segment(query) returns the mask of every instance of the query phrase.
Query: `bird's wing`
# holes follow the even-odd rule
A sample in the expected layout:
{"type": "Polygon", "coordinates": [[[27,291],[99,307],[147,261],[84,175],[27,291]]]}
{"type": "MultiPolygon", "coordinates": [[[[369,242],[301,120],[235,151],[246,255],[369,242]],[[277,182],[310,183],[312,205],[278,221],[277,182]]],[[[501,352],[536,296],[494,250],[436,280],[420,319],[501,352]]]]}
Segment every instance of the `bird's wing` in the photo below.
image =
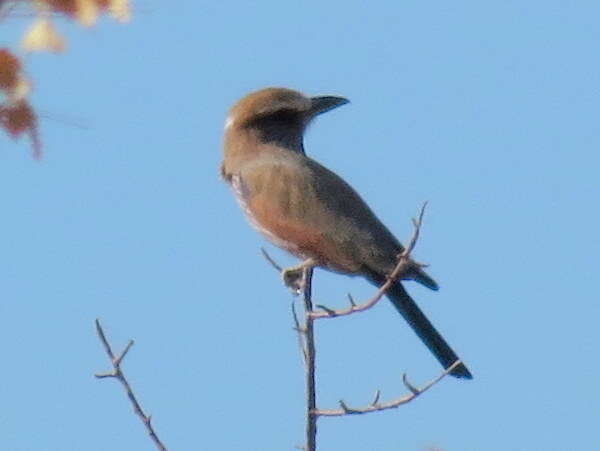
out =
{"type": "Polygon", "coordinates": [[[363,272],[364,268],[385,274],[393,268],[398,253],[402,251],[402,246],[379,220],[355,191],[339,176],[310,159],[294,154],[293,158],[257,160],[240,171],[237,191],[251,220],[258,229],[276,244],[300,256],[315,258],[331,269],[349,273],[363,272]]]}
{"type": "MultiPolygon", "coordinates": [[[[315,193],[327,207],[328,211],[335,212],[335,216],[348,218],[351,224],[348,235],[352,237],[352,242],[357,244],[356,254],[370,274],[389,275],[396,265],[399,254],[405,250],[400,243],[377,217],[354,189],[334,173],[313,160],[307,159],[315,180],[315,193]]],[[[419,283],[433,290],[439,290],[438,284],[416,264],[413,269],[406,274],[405,278],[415,280],[419,283]]]]}

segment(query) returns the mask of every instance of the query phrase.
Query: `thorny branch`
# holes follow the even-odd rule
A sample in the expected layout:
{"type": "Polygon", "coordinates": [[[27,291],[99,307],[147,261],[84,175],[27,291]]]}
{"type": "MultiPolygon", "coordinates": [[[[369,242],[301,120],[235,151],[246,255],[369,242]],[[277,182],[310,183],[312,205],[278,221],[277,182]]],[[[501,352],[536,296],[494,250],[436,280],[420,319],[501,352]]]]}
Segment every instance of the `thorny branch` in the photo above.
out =
{"type": "Polygon", "coordinates": [[[145,414],[127,379],[122,371],[120,366],[123,360],[135,342],[131,339],[124,349],[119,355],[115,356],[111,346],[108,341],[99,320],[95,319],[95,325],[98,336],[110,360],[113,367],[112,371],[95,375],[97,379],[108,378],[115,378],[121,383],[133,407],[134,412],[140,418],[153,442],[160,451],[168,451],[157,435],[151,422],[151,416],[145,414]]]}
{"type": "Polygon", "coordinates": [[[387,402],[379,403],[380,395],[380,390],[376,391],[373,401],[367,406],[354,408],[349,406],[342,400],[339,401],[340,409],[316,409],[313,413],[318,416],[326,416],[330,417],[369,413],[373,412],[386,410],[396,408],[413,400],[436,384],[446,376],[462,362],[458,360],[437,377],[420,388],[414,387],[408,380],[406,374],[403,375],[403,382],[405,386],[411,393],[401,397],[387,402]]]}
{"type": "MultiPolygon", "coordinates": [[[[409,382],[405,373],[402,377],[403,383],[410,393],[397,399],[385,402],[380,402],[380,390],[376,391],[373,401],[368,406],[360,407],[349,407],[343,400],[339,401],[340,409],[320,409],[316,408],[315,357],[316,353],[314,337],[314,320],[322,318],[331,318],[348,315],[370,309],[384,296],[386,292],[407,270],[409,264],[414,264],[410,257],[415,247],[419,237],[427,202],[421,207],[418,217],[412,221],[414,229],[410,242],[403,252],[398,255],[398,263],[374,296],[363,304],[356,304],[352,296],[348,295],[350,306],[343,309],[333,309],[320,305],[316,305],[320,310],[314,311],[312,299],[312,268],[304,268],[304,290],[303,294],[304,308],[304,323],[300,322],[293,303],[292,310],[294,321],[294,329],[298,334],[301,349],[304,359],[306,371],[307,412],[306,419],[306,444],[301,448],[307,451],[316,451],[317,421],[319,417],[327,417],[342,416],[368,413],[396,408],[413,400],[439,382],[455,368],[462,363],[459,359],[437,377],[419,389],[409,382]]],[[[263,255],[276,270],[282,272],[282,267],[262,248],[263,255]]]]}

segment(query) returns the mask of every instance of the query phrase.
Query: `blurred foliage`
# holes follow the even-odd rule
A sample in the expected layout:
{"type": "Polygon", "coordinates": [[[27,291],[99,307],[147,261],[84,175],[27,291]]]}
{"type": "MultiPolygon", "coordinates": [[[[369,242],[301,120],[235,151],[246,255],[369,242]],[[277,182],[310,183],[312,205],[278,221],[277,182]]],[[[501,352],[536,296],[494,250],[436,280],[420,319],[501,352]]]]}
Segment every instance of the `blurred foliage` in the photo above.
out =
{"type": "MultiPolygon", "coordinates": [[[[130,18],[130,9],[129,0],[0,0],[0,23],[19,11],[31,15],[32,19],[20,42],[20,53],[45,52],[59,53],[65,51],[68,42],[55,26],[55,20],[59,17],[66,18],[86,27],[94,26],[100,15],[106,14],[121,22],[127,22],[130,18]]],[[[29,101],[31,85],[24,73],[22,60],[16,51],[0,47],[0,127],[10,136],[16,139],[24,135],[29,137],[35,159],[42,157],[42,144],[38,129],[38,116],[29,101]]]]}

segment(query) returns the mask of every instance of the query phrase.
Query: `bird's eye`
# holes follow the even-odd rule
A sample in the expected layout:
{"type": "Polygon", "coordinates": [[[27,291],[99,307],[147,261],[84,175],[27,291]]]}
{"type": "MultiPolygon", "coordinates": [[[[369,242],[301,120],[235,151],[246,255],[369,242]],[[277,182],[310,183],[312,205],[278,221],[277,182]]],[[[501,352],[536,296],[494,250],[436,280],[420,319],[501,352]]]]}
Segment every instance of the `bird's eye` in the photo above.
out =
{"type": "Polygon", "coordinates": [[[255,128],[268,131],[274,128],[278,130],[284,127],[284,128],[293,127],[294,129],[303,122],[301,112],[291,108],[281,108],[269,111],[265,111],[250,118],[243,125],[248,128],[255,128]]]}
{"type": "Polygon", "coordinates": [[[299,113],[295,110],[287,108],[283,108],[285,109],[280,109],[275,111],[268,115],[270,118],[284,121],[289,120],[293,120],[297,118],[299,113]]]}
{"type": "Polygon", "coordinates": [[[298,111],[288,108],[283,108],[268,112],[265,112],[250,119],[247,125],[251,127],[257,127],[261,128],[266,127],[273,126],[277,124],[281,125],[295,123],[299,121],[299,115],[298,111]]]}

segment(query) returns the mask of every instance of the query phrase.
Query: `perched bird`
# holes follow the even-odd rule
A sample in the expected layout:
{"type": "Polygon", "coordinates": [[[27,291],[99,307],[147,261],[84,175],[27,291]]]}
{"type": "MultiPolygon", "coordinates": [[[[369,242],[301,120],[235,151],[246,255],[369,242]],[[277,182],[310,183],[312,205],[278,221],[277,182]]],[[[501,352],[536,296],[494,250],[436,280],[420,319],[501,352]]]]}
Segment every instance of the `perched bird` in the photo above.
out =
{"type": "MultiPolygon", "coordinates": [[[[285,279],[292,283],[296,273],[309,266],[322,267],[334,272],[362,276],[377,286],[381,286],[393,270],[404,247],[375,215],[358,193],[341,178],[304,154],[303,135],[308,124],[318,115],[348,103],[346,98],[331,96],[308,97],[299,92],[283,88],[267,88],[252,93],[241,99],[232,107],[226,120],[223,146],[222,177],[229,183],[251,224],[273,243],[303,260],[302,264],[283,273],[285,279]]],[[[457,356],[407,293],[401,282],[397,281],[386,293],[392,303],[442,365],[446,369],[458,360],[457,356]]],[[[433,290],[437,290],[439,285],[414,261],[414,266],[404,275],[404,279],[411,279],[433,290]]],[[[473,378],[468,369],[462,363],[449,374],[461,378],[473,378]]]]}

